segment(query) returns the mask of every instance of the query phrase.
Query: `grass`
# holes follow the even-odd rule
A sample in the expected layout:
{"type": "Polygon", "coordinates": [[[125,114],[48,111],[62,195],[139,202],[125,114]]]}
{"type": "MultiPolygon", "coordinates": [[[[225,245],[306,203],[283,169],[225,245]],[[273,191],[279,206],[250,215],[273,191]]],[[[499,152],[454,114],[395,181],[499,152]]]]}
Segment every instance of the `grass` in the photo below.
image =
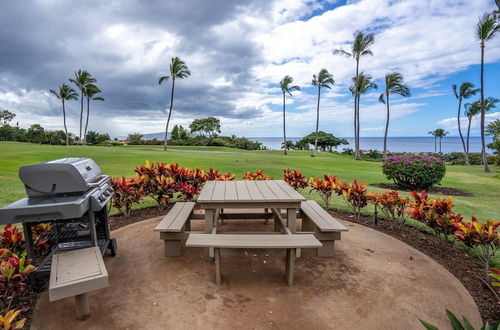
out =
{"type": "MultiPolygon", "coordinates": [[[[73,146],[67,147],[11,142],[0,142],[0,208],[25,196],[24,188],[16,173],[21,165],[68,157],[90,157],[98,163],[103,173],[118,176],[131,176],[135,166],[143,164],[146,160],[168,162],[177,162],[182,166],[194,168],[198,167],[207,169],[210,167],[218,169],[222,172],[234,172],[239,178],[244,172],[253,171],[257,168],[276,178],[282,178],[284,168],[299,169],[307,176],[321,176],[325,173],[335,175],[344,180],[366,180],[368,185],[389,182],[382,173],[380,163],[368,161],[356,161],[349,156],[321,152],[316,158],[311,158],[309,151],[291,151],[288,156],[284,156],[281,151],[244,151],[222,147],[171,147],[168,152],[164,152],[161,146],[121,146],[113,147],[73,146]]],[[[500,168],[493,165],[491,173],[483,173],[481,166],[447,166],[447,174],[442,182],[443,186],[459,189],[471,193],[474,197],[454,197],[455,210],[468,218],[475,215],[479,220],[497,219],[500,208],[500,168]]],[[[333,197],[330,207],[349,212],[348,206],[339,198],[333,197]]],[[[381,188],[369,186],[369,191],[383,191],[381,188]]],[[[320,199],[312,194],[307,194],[309,198],[320,199]]],[[[144,206],[152,205],[152,201],[145,201],[144,206]]],[[[371,212],[368,208],[365,212],[371,212]]]]}
{"type": "MultiPolygon", "coordinates": [[[[355,178],[368,181],[368,191],[383,191],[383,189],[369,185],[380,183],[390,183],[382,173],[380,163],[368,161],[356,161],[350,156],[328,153],[319,153],[317,157],[311,159],[309,151],[291,151],[288,156],[284,156],[281,151],[246,151],[222,147],[170,147],[169,152],[164,152],[161,146],[119,146],[115,147],[83,146],[54,146],[12,142],[0,142],[0,208],[25,196],[24,186],[18,177],[18,170],[21,165],[68,157],[88,157],[94,159],[99,165],[103,173],[116,176],[131,176],[135,166],[142,164],[147,160],[165,162],[177,162],[182,166],[207,169],[211,167],[223,172],[233,172],[240,178],[246,171],[255,171],[256,167],[275,178],[283,178],[283,169],[289,168],[301,170],[306,177],[327,174],[335,175],[348,182],[355,178]]],[[[488,219],[497,219],[500,208],[500,168],[493,165],[491,173],[484,173],[481,166],[447,166],[447,173],[441,185],[471,193],[473,197],[454,197],[455,211],[460,213],[467,219],[474,215],[481,221],[488,219]]],[[[340,197],[333,197],[329,207],[349,212],[349,208],[340,197]]],[[[313,193],[305,193],[306,197],[322,203],[319,197],[313,193]]],[[[146,199],[139,207],[154,206],[154,200],[146,199]]],[[[500,255],[491,260],[493,265],[500,265],[500,255]]],[[[368,214],[374,211],[369,205],[362,213],[368,214]]]]}

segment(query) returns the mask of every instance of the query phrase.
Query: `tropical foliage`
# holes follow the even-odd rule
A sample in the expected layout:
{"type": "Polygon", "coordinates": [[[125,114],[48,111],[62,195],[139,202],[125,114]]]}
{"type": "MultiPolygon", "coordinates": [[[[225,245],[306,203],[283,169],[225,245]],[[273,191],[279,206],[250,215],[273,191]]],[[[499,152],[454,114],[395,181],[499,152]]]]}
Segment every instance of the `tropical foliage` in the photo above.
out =
{"type": "Polygon", "coordinates": [[[282,91],[283,99],[283,142],[284,152],[285,156],[287,153],[287,149],[286,128],[286,94],[288,94],[292,96],[291,92],[296,90],[300,90],[300,87],[296,85],[292,85],[293,83],[293,79],[291,76],[287,75],[283,77],[283,78],[280,82],[280,87],[282,91]]]}
{"type": "Polygon", "coordinates": [[[331,89],[331,88],[335,82],[332,75],[327,71],[329,70],[322,68],[317,76],[316,74],[313,75],[312,84],[317,87],[317,110],[316,123],[315,140],[313,152],[312,157],[316,156],[318,142],[319,120],[320,96],[321,98],[321,88],[331,89]]]}
{"type": "Polygon", "coordinates": [[[374,205],[384,213],[385,218],[393,221],[402,225],[404,225],[408,217],[408,213],[405,211],[408,207],[410,202],[409,198],[401,197],[397,191],[386,191],[382,193],[369,192],[367,196],[370,203],[374,205]]]}
{"type": "Polygon", "coordinates": [[[57,97],[62,102],[63,118],[65,134],[66,144],[68,147],[69,143],[69,139],[67,127],[66,122],[66,118],[65,101],[76,100],[78,99],[78,96],[74,89],[70,88],[67,84],[61,84],[63,85],[59,86],[59,91],[56,91],[51,89],[50,92],[51,93],[57,97]]]}
{"type": "Polygon", "coordinates": [[[459,89],[456,84],[452,86],[453,91],[455,96],[458,100],[458,112],[457,117],[458,125],[458,129],[464,151],[465,161],[466,165],[469,165],[468,153],[467,152],[466,144],[463,137],[461,129],[461,120],[460,122],[461,107],[463,100],[468,99],[476,94],[480,90],[474,88],[474,84],[469,82],[465,82],[460,85],[459,89]]]}
{"type": "MultiPolygon", "coordinates": [[[[446,309],[446,313],[449,319],[451,328],[453,330],[474,330],[474,328],[466,317],[462,315],[462,323],[453,313],[446,309]]],[[[487,321],[479,330],[498,330],[500,323],[496,322],[495,324],[490,326],[490,325],[487,321]]],[[[420,320],[421,324],[428,330],[440,330],[437,327],[425,321],[420,320]]]]}
{"type": "Polygon", "coordinates": [[[299,171],[297,170],[285,169],[284,172],[284,181],[289,185],[295,189],[295,190],[300,191],[304,189],[308,186],[308,182],[304,175],[299,171]]]}
{"type": "Polygon", "coordinates": [[[138,175],[137,176],[127,179],[124,177],[119,178],[111,177],[111,183],[114,190],[114,194],[112,200],[112,206],[116,208],[122,212],[126,218],[129,216],[131,211],[134,204],[138,204],[146,194],[144,190],[144,182],[145,180],[138,175]]]}
{"type": "Polygon", "coordinates": [[[243,178],[243,180],[272,180],[272,177],[271,177],[266,174],[261,170],[260,169],[256,169],[255,173],[249,172],[244,173],[243,178]]]}

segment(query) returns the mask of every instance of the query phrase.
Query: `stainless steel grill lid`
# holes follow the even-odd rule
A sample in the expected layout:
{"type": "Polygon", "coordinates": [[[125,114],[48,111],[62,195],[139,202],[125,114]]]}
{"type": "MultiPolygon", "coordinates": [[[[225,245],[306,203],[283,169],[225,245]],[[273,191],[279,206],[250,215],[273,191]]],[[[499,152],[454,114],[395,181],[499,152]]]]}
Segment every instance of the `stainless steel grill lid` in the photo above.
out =
{"type": "Polygon", "coordinates": [[[101,180],[101,171],[97,164],[92,159],[86,158],[65,158],[21,167],[19,171],[19,176],[25,186],[28,196],[32,196],[51,195],[84,192],[96,184],[101,180]]]}

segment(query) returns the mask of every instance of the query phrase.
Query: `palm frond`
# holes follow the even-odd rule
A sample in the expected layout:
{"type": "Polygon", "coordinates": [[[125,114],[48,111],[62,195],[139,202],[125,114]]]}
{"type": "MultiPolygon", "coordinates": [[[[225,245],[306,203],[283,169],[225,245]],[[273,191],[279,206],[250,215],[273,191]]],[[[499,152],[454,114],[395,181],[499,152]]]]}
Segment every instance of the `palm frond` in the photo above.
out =
{"type": "Polygon", "coordinates": [[[379,97],[379,102],[385,104],[386,104],[385,97],[385,93],[381,93],[379,97]]]}
{"type": "Polygon", "coordinates": [[[171,77],[167,76],[163,76],[159,78],[158,83],[160,85],[165,81],[169,79],[171,77]]]}
{"type": "Polygon", "coordinates": [[[342,49],[337,49],[333,50],[332,54],[334,55],[338,55],[343,56],[348,58],[353,56],[352,54],[342,49]]]}

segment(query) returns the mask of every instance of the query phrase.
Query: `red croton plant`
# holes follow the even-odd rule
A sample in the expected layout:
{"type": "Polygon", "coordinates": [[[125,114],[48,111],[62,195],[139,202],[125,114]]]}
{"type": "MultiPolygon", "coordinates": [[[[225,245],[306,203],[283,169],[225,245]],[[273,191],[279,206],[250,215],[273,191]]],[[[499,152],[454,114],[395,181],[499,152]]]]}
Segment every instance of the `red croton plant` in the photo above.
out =
{"type": "Polygon", "coordinates": [[[360,216],[361,209],[368,205],[368,198],[367,194],[366,181],[359,183],[355,178],[352,183],[346,183],[340,180],[335,190],[338,195],[342,195],[347,204],[352,208],[357,220],[360,216]]]}
{"type": "Polygon", "coordinates": [[[300,191],[304,189],[308,186],[308,182],[304,175],[299,171],[297,170],[284,169],[284,181],[286,182],[297,191],[300,191]]]}
{"type": "Polygon", "coordinates": [[[308,181],[309,185],[313,191],[315,191],[319,194],[322,199],[324,203],[326,208],[329,208],[329,204],[333,193],[337,187],[340,181],[336,176],[332,176],[324,174],[324,179],[320,179],[317,177],[311,177],[308,181]]]}
{"type": "Polygon", "coordinates": [[[451,196],[443,199],[435,198],[437,199],[429,199],[427,194],[424,189],[420,195],[415,191],[410,193],[414,200],[413,202],[410,202],[410,207],[407,211],[410,217],[425,224],[434,230],[434,232],[437,238],[445,241],[449,241],[449,235],[453,234],[456,229],[455,225],[461,222],[463,219],[461,215],[452,212],[453,202],[451,196]]]}
{"type": "Polygon", "coordinates": [[[406,209],[410,202],[409,198],[401,197],[397,191],[386,191],[382,193],[369,192],[367,196],[370,203],[380,208],[387,219],[403,224],[405,223],[408,215],[406,209]]]}
{"type": "Polygon", "coordinates": [[[129,217],[132,207],[132,205],[140,202],[142,198],[146,195],[144,188],[144,180],[138,174],[132,178],[128,179],[124,177],[119,178],[111,177],[111,183],[113,188],[115,192],[112,199],[112,206],[118,209],[123,213],[125,217],[129,217]]]}
{"type": "Polygon", "coordinates": [[[243,180],[272,180],[272,177],[266,174],[261,170],[260,169],[256,169],[255,173],[250,172],[246,172],[243,176],[243,180]]]}
{"type": "Polygon", "coordinates": [[[489,260],[494,256],[498,249],[500,244],[500,232],[497,230],[500,225],[500,221],[487,220],[484,224],[480,222],[473,216],[471,221],[464,221],[459,223],[455,223],[454,226],[456,230],[454,234],[455,237],[466,245],[473,248],[479,248],[480,253],[478,254],[485,264],[486,279],[489,279],[489,260]]]}

